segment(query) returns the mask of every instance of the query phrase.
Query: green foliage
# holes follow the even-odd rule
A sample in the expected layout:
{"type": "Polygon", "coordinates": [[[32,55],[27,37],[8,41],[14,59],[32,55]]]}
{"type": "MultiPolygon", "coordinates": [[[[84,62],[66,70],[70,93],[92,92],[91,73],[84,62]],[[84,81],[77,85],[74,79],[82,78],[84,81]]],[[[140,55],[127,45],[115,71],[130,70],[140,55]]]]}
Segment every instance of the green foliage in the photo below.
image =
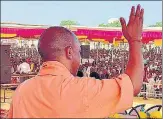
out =
{"type": "Polygon", "coordinates": [[[120,21],[118,20],[116,21],[115,21],[111,23],[103,24],[105,23],[99,24],[99,27],[121,27],[120,21]]]}
{"type": "Polygon", "coordinates": [[[61,20],[60,26],[68,26],[75,25],[79,25],[78,22],[70,20],[63,20],[62,22],[61,20]]]}
{"type": "Polygon", "coordinates": [[[103,24],[99,24],[99,27],[108,27],[107,24],[101,23],[103,24]]]}
{"type": "Polygon", "coordinates": [[[148,26],[151,27],[162,27],[162,22],[156,22],[156,24],[148,26]]]}

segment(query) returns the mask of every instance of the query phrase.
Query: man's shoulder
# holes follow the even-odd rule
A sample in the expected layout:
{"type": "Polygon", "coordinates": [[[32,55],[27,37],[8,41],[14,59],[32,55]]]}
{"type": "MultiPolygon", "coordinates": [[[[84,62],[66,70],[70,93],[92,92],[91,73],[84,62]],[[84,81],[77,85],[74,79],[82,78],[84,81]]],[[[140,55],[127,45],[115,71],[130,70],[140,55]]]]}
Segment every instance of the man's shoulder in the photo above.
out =
{"type": "Polygon", "coordinates": [[[97,79],[96,79],[93,77],[74,77],[75,80],[78,80],[78,82],[82,82],[87,84],[93,82],[97,82],[95,83],[102,81],[97,79]]]}
{"type": "Polygon", "coordinates": [[[30,78],[32,79],[28,79],[23,82],[19,85],[19,88],[21,88],[21,91],[26,90],[26,91],[32,89],[32,87],[36,87],[36,82],[35,78],[30,78]]]}

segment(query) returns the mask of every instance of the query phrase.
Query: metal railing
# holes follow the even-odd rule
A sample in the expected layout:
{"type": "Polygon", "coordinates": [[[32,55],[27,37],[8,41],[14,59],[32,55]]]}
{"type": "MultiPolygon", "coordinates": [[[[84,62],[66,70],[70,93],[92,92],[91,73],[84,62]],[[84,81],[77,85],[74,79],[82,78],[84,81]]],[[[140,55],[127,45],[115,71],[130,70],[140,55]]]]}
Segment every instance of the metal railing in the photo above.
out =
{"type": "Polygon", "coordinates": [[[143,85],[141,91],[138,96],[142,96],[146,98],[162,98],[162,84],[154,83],[153,84],[147,83],[143,83],[143,85]]]}

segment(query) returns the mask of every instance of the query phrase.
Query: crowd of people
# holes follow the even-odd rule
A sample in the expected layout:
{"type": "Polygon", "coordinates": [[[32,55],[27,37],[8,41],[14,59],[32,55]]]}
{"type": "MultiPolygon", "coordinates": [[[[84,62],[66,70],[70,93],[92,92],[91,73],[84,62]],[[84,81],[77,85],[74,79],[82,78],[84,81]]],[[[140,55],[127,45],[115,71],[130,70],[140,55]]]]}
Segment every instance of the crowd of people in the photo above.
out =
{"type": "MultiPolygon", "coordinates": [[[[115,48],[107,50],[105,49],[98,49],[98,52],[97,49],[91,50],[90,55],[90,59],[84,60],[84,61],[80,68],[80,71],[82,71],[84,76],[89,76],[91,72],[97,72],[99,75],[101,80],[102,79],[103,79],[117,76],[125,71],[128,59],[129,53],[127,49],[123,49],[123,50],[118,48],[115,48]]],[[[160,80],[161,80],[162,74],[162,65],[162,50],[160,47],[156,47],[152,48],[150,45],[148,49],[146,45],[143,45],[143,50],[144,64],[145,68],[144,69],[145,73],[144,77],[144,81],[148,82],[148,78],[149,79],[152,77],[156,77],[160,80]]]]}
{"type": "MultiPolygon", "coordinates": [[[[90,59],[84,61],[80,68],[80,72],[82,72],[83,74],[80,73],[80,76],[87,76],[93,77],[97,79],[108,79],[112,77],[115,77],[125,71],[128,59],[129,53],[127,49],[122,49],[116,48],[118,49],[112,48],[114,49],[105,50],[107,49],[102,49],[96,50],[98,49],[91,50],[90,57],[90,59]]],[[[159,47],[153,47],[150,45],[143,45],[143,49],[144,67],[144,78],[143,80],[144,84],[142,88],[142,89],[144,92],[148,92],[147,95],[145,93],[144,99],[148,99],[145,97],[162,97],[157,95],[157,94],[162,92],[162,49],[159,47]]]]}
{"type": "MultiPolygon", "coordinates": [[[[129,53],[128,49],[123,48],[123,49],[117,47],[117,48],[111,47],[113,48],[107,49],[91,49],[90,52],[90,58],[88,59],[81,59],[81,64],[77,75],[80,77],[86,76],[89,77],[93,77],[96,79],[108,79],[112,77],[116,77],[117,76],[125,71],[128,59],[129,53]]],[[[37,74],[39,70],[42,63],[41,59],[37,50],[35,46],[33,44],[30,48],[27,44],[22,47],[11,47],[11,55],[12,73],[20,73],[18,74],[24,73],[33,74],[37,74]],[[23,67],[22,69],[21,67],[24,62],[28,68],[27,69],[25,69],[29,71],[24,71],[23,67]],[[29,65],[28,67],[27,64],[29,65]]],[[[144,68],[144,82],[148,83],[149,87],[143,87],[146,92],[147,88],[148,90],[153,91],[158,90],[162,90],[162,86],[156,86],[153,88],[154,87],[150,87],[150,85],[156,84],[154,83],[161,84],[162,82],[162,48],[160,47],[153,47],[150,45],[145,45],[144,43],[143,48],[144,68]]]]}
{"type": "MultiPolygon", "coordinates": [[[[109,77],[114,77],[124,72],[127,64],[129,53],[127,49],[113,48],[109,49],[92,49],[90,52],[90,58],[88,59],[81,59],[81,64],[79,69],[83,74],[83,76],[90,76],[91,73],[94,72],[98,73],[100,79],[111,78],[109,77]]],[[[30,71],[28,72],[33,72],[37,73],[42,62],[40,58],[39,54],[35,46],[33,44],[31,47],[24,45],[26,46],[18,47],[11,47],[11,59],[12,69],[12,73],[18,73],[18,67],[21,63],[26,62],[30,65],[30,71]]],[[[147,45],[143,45],[143,49],[144,65],[144,72],[145,70],[144,81],[146,81],[147,82],[150,78],[154,76],[160,79],[161,79],[162,75],[162,52],[162,48],[158,47],[154,47],[152,48],[150,44],[147,49],[147,45]]]]}
{"type": "Polygon", "coordinates": [[[30,47],[27,45],[20,47],[11,47],[11,63],[12,67],[11,69],[11,73],[33,73],[37,74],[37,73],[39,70],[41,62],[40,56],[35,46],[33,45],[30,47]],[[28,70],[29,68],[31,69],[23,72],[21,71],[21,67],[18,66],[21,66],[22,63],[25,63],[25,61],[28,65],[29,63],[29,67],[28,70]]]}

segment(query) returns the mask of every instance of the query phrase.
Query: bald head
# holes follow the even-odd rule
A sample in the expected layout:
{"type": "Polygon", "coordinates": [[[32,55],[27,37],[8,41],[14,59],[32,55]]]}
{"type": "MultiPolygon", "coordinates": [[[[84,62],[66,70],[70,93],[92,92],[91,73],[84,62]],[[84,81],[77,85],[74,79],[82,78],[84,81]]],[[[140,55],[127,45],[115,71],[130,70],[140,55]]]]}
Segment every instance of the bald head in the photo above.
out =
{"type": "Polygon", "coordinates": [[[63,27],[51,27],[47,29],[46,29],[41,36],[39,40],[38,46],[38,50],[43,60],[54,60],[59,56],[63,55],[64,51],[65,48],[69,46],[73,47],[76,37],[75,36],[71,31],[63,27]]]}
{"type": "MultiPolygon", "coordinates": [[[[76,62],[79,62],[75,60],[78,60],[80,61],[80,55],[79,58],[78,58],[74,55],[77,55],[78,57],[78,52],[80,54],[80,45],[78,40],[73,32],[68,29],[63,27],[55,26],[56,27],[51,27],[45,30],[41,36],[39,40],[38,46],[38,50],[44,62],[45,61],[58,61],[65,65],[72,65],[76,62]]],[[[69,67],[71,66],[66,66],[69,67]]],[[[72,66],[71,67],[72,69],[72,66]]]]}

